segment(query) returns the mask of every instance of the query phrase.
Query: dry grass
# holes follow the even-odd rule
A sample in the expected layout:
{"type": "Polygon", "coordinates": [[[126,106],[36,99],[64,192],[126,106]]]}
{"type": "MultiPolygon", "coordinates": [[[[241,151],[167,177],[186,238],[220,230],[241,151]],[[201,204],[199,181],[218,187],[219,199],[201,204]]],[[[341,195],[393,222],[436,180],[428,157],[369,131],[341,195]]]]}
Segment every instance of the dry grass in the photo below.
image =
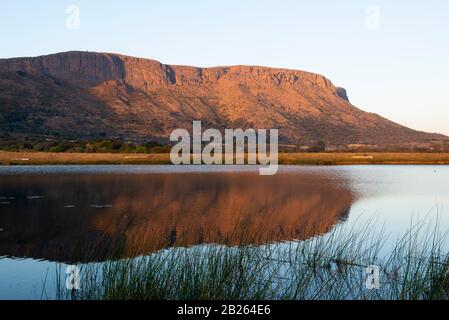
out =
{"type": "Polygon", "coordinates": [[[326,165],[368,164],[445,164],[449,164],[449,153],[290,153],[284,153],[279,155],[279,162],[282,164],[303,164],[326,165]]]}
{"type": "Polygon", "coordinates": [[[0,164],[5,165],[98,165],[102,164],[106,165],[139,164],[170,164],[170,158],[169,154],[146,154],[96,153],[63,153],[19,152],[0,152],[0,164]]]}
{"type": "MultiPolygon", "coordinates": [[[[0,165],[77,165],[114,164],[118,165],[123,164],[145,164],[149,165],[164,164],[171,164],[169,154],[122,154],[118,153],[114,154],[102,153],[49,153],[27,152],[0,152],[0,165]]],[[[449,165],[449,153],[281,153],[279,156],[279,163],[289,165],[337,165],[360,164],[433,164],[449,165]]]]}

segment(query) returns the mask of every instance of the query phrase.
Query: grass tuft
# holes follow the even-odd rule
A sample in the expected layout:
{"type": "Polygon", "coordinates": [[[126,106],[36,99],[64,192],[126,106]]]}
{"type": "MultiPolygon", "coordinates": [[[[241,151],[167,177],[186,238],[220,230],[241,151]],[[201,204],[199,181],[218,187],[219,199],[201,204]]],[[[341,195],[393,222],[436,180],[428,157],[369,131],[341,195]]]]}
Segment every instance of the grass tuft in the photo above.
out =
{"type": "MultiPolygon", "coordinates": [[[[406,234],[388,247],[388,242],[383,230],[375,232],[371,221],[361,226],[348,228],[343,223],[328,234],[314,237],[305,241],[234,246],[214,245],[202,245],[189,248],[170,248],[145,256],[85,265],[81,267],[81,288],[76,295],[76,299],[97,300],[231,300],[235,299],[248,300],[260,299],[267,300],[335,300],[350,299],[373,300],[404,300],[449,299],[449,256],[447,250],[447,233],[439,230],[438,222],[432,225],[421,222],[412,224],[406,234]],[[380,267],[380,289],[370,291],[366,286],[366,268],[373,265],[380,267]]],[[[58,299],[69,299],[74,298],[60,283],[58,299]]]]}

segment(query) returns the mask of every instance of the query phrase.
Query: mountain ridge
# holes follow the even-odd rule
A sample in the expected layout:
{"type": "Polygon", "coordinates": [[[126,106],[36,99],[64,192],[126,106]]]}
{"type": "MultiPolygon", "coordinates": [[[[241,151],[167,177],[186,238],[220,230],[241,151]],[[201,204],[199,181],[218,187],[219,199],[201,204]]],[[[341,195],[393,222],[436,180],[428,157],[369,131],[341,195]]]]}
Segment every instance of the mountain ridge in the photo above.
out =
{"type": "Polygon", "coordinates": [[[57,135],[84,138],[102,137],[118,139],[150,139],[167,141],[172,130],[178,128],[190,129],[192,120],[202,120],[205,127],[223,128],[278,128],[281,143],[303,146],[310,146],[322,142],[327,146],[336,148],[351,145],[367,145],[381,147],[427,148],[449,142],[449,138],[443,135],[416,131],[395,123],[376,114],[363,111],[350,103],[345,89],[336,86],[324,76],[306,71],[243,65],[206,68],[165,64],[154,60],[109,53],[72,51],[36,57],[0,59],[0,133],[57,135]]]}

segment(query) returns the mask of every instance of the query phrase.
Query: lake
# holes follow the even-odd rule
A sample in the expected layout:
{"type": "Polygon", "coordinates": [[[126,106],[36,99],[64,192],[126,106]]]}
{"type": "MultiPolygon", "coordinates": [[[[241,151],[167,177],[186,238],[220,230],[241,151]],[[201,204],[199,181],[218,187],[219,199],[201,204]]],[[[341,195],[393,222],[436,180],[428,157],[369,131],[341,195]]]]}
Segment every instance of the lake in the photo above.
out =
{"type": "Polygon", "coordinates": [[[393,240],[401,236],[415,220],[437,221],[443,230],[449,230],[449,166],[351,166],[329,167],[307,166],[282,166],[276,176],[259,176],[257,166],[13,166],[0,168],[0,299],[55,299],[54,289],[58,276],[64,277],[65,266],[71,264],[101,263],[109,259],[142,256],[173,247],[189,247],[210,244],[236,245],[243,244],[261,245],[272,242],[295,242],[326,234],[340,225],[350,226],[370,222],[376,230],[381,230],[393,240]]]}

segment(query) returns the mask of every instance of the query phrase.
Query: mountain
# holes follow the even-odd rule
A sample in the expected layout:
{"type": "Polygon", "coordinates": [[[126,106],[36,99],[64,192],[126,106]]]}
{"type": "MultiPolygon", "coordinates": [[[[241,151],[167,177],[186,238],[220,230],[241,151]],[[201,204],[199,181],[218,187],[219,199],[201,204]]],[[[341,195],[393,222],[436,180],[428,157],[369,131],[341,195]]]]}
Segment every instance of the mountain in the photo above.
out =
{"type": "Polygon", "coordinates": [[[368,145],[391,148],[397,147],[406,148],[429,147],[449,142],[446,136],[415,131],[390,121],[378,115],[362,111],[351,104],[344,89],[334,86],[331,81],[320,75],[302,71],[254,66],[238,66],[205,68],[168,65],[152,60],[107,53],[79,52],[69,52],[31,58],[0,59],[0,134],[37,135],[77,139],[104,138],[131,140],[148,140],[167,141],[172,130],[176,128],[191,128],[192,120],[202,120],[204,127],[223,128],[279,128],[280,143],[298,146],[312,146],[320,143],[330,147],[345,147],[349,145],[368,145]]]}

